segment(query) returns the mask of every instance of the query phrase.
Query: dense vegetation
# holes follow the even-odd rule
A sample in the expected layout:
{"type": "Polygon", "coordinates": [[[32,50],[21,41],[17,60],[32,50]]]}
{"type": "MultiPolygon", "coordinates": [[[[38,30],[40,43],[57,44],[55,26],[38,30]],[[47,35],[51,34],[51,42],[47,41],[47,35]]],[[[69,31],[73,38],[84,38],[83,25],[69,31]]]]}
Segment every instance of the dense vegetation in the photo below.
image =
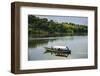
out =
{"type": "Polygon", "coordinates": [[[58,36],[56,35],[60,36],[58,35],[62,36],[60,35],[76,34],[86,33],[87,34],[88,27],[85,25],[81,25],[72,23],[64,22],[61,23],[53,21],[54,20],[49,20],[46,18],[40,18],[33,15],[29,15],[28,18],[28,31],[29,37],[35,37],[42,36],[40,37],[51,36],[58,36]]]}

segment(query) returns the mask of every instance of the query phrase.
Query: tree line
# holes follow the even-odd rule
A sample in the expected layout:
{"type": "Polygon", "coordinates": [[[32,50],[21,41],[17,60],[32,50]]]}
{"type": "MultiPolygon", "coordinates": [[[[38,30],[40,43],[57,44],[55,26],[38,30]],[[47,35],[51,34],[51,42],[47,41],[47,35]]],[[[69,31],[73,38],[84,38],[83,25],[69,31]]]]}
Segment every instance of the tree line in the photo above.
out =
{"type": "Polygon", "coordinates": [[[88,29],[89,28],[85,25],[82,25],[73,23],[63,22],[62,23],[56,22],[53,20],[49,20],[46,18],[40,18],[33,15],[29,15],[28,18],[28,32],[29,36],[37,35],[38,37],[38,35],[41,36],[55,35],[59,35],[64,34],[65,35],[69,34],[82,33],[87,33],[88,29]]]}

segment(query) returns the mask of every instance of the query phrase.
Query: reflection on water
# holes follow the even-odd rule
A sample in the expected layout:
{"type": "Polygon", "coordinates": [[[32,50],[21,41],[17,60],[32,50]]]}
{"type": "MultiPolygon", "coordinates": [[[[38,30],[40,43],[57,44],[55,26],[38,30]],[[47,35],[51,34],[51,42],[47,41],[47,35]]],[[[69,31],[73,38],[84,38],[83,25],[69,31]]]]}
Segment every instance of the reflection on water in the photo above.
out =
{"type": "Polygon", "coordinates": [[[70,54],[68,53],[64,53],[60,51],[61,52],[57,51],[58,52],[50,51],[46,50],[44,53],[44,54],[49,53],[52,55],[56,56],[65,57],[67,58],[71,53],[70,54]]]}
{"type": "Polygon", "coordinates": [[[48,44],[48,42],[52,42],[57,39],[41,39],[43,38],[39,39],[27,40],[29,41],[28,46],[29,44],[29,48],[36,47],[37,47],[44,44],[48,44]]]}
{"type": "Polygon", "coordinates": [[[29,61],[34,60],[48,60],[63,59],[72,59],[87,58],[88,56],[88,37],[86,36],[66,36],[64,37],[53,37],[39,38],[35,38],[29,39],[28,46],[28,60],[31,60],[29,61]],[[63,46],[68,46],[71,51],[71,54],[70,54],[66,56],[64,56],[60,55],[60,56],[53,53],[47,52],[46,53],[46,49],[44,47],[58,46],[56,45],[60,46],[58,45],[63,46]]]}

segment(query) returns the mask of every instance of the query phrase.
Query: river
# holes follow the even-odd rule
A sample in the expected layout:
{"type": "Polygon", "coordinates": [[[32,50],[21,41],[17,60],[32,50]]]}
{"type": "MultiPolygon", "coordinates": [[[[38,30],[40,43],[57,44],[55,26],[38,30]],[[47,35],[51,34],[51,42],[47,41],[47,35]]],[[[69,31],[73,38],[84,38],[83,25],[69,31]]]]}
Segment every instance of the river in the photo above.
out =
{"type": "Polygon", "coordinates": [[[30,40],[29,39],[28,48],[28,59],[29,61],[36,60],[50,60],[65,59],[77,59],[84,58],[88,58],[88,36],[66,36],[62,37],[53,37],[39,38],[34,38],[30,40]],[[46,49],[43,47],[50,47],[53,46],[69,46],[67,47],[71,50],[71,54],[69,55],[67,56],[69,57],[57,56],[56,55],[49,53],[45,53],[46,49]]]}

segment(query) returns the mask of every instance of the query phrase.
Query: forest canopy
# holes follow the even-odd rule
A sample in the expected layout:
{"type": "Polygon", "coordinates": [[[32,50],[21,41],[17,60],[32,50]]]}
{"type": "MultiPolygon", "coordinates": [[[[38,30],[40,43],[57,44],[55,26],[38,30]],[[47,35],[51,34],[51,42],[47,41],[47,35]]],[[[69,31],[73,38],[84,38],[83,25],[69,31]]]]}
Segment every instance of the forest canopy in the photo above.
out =
{"type": "Polygon", "coordinates": [[[76,34],[80,34],[84,33],[87,34],[88,30],[88,26],[86,25],[82,25],[73,23],[69,22],[71,23],[67,22],[61,22],[63,23],[56,22],[53,20],[49,20],[46,18],[40,18],[33,15],[28,15],[28,31],[29,37],[40,37],[53,36],[66,35],[73,34],[71,35],[76,34]]]}

